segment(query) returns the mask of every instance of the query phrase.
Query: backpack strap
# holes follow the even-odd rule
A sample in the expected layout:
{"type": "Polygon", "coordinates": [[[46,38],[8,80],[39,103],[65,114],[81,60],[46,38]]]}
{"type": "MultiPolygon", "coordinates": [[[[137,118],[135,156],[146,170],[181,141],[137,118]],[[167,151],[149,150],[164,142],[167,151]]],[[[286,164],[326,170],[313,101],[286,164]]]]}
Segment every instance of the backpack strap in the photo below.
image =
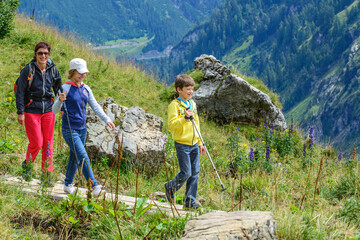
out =
{"type": "Polygon", "coordinates": [[[180,107],[187,109],[191,109],[189,110],[193,111],[193,107],[194,105],[191,99],[189,99],[188,103],[180,98],[179,96],[177,99],[176,99],[180,107]],[[180,103],[184,103],[186,106],[186,107],[182,104],[180,103]]]}
{"type": "Polygon", "coordinates": [[[55,67],[54,65],[51,69],[52,75],[52,79],[55,80],[56,80],[55,71],[55,67]]]}
{"type": "Polygon", "coordinates": [[[29,91],[35,74],[35,68],[32,62],[30,62],[29,67],[28,82],[29,80],[28,89],[29,91]]]}

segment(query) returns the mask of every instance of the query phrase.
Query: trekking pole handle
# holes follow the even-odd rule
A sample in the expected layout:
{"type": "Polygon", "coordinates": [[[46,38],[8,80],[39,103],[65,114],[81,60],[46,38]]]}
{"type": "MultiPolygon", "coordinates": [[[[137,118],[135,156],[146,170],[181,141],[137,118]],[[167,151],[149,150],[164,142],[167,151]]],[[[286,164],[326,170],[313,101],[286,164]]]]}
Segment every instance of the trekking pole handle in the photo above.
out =
{"type": "MultiPolygon", "coordinates": [[[[194,120],[194,117],[193,116],[187,117],[185,114],[185,119],[188,119],[192,121],[194,120]]],[[[191,109],[189,108],[191,107],[188,107],[187,106],[186,111],[191,109]]]]}

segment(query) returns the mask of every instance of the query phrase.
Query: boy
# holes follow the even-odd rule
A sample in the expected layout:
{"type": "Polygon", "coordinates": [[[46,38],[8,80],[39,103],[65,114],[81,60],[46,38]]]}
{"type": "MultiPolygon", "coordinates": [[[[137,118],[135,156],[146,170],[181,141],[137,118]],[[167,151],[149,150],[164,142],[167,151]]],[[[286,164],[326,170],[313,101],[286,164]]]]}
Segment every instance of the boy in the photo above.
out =
{"type": "Polygon", "coordinates": [[[168,107],[168,125],[174,139],[180,171],[173,179],[165,184],[166,198],[170,203],[174,203],[174,194],[186,181],[186,190],[184,202],[185,206],[185,209],[198,209],[200,206],[195,201],[197,193],[198,181],[198,177],[200,169],[200,158],[199,153],[205,154],[205,149],[200,138],[193,127],[191,119],[193,118],[199,130],[199,120],[196,109],[196,104],[190,99],[193,93],[195,82],[189,75],[178,75],[175,80],[175,88],[179,95],[177,99],[173,100],[168,107]]]}

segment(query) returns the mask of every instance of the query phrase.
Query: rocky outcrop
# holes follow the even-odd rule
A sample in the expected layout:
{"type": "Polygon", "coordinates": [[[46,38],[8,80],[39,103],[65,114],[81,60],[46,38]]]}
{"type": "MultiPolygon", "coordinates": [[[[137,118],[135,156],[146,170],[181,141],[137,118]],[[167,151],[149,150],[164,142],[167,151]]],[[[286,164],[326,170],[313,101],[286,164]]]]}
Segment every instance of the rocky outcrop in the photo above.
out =
{"type": "Polygon", "coordinates": [[[164,163],[164,149],[167,142],[167,135],[162,132],[163,121],[155,115],[147,113],[139,107],[133,107],[129,108],[116,104],[113,99],[109,98],[99,103],[105,112],[116,125],[116,131],[112,132],[96,114],[88,107],[87,112],[87,128],[88,134],[86,142],[86,148],[90,158],[94,159],[100,156],[108,157],[111,160],[116,159],[118,149],[118,145],[116,139],[116,135],[122,142],[122,152],[125,157],[133,163],[135,163],[148,174],[156,173],[164,163]]]}
{"type": "Polygon", "coordinates": [[[194,93],[192,99],[196,102],[200,112],[205,112],[209,117],[222,123],[227,123],[233,121],[245,124],[256,125],[260,125],[266,114],[266,121],[274,125],[275,128],[282,130],[286,128],[286,124],[284,116],[280,109],[273,104],[269,96],[254,87],[240,77],[232,73],[227,67],[214,57],[210,55],[202,55],[194,60],[195,68],[204,72],[203,81],[201,81],[200,86],[194,93]]]}
{"type": "Polygon", "coordinates": [[[278,239],[275,235],[276,227],[276,222],[271,212],[247,211],[239,211],[235,212],[214,212],[202,215],[192,219],[187,222],[185,228],[185,232],[181,240],[191,239],[196,240],[196,239],[207,240],[214,239],[218,240],[227,239],[244,239],[251,240],[260,239],[269,240],[278,239]]]}

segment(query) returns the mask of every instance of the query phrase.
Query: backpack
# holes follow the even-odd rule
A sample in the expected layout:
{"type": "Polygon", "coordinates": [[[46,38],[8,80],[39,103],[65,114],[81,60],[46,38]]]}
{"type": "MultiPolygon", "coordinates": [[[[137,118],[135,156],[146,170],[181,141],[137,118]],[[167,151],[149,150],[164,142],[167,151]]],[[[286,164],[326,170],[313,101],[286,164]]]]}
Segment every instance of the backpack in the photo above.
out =
{"type": "MultiPolygon", "coordinates": [[[[29,81],[28,87],[28,91],[29,90],[33,80],[35,73],[35,68],[32,62],[30,62],[29,67],[30,68],[27,80],[29,81]]],[[[15,81],[14,86],[14,94],[16,95],[17,88],[18,84],[19,78],[15,81]]]]}

